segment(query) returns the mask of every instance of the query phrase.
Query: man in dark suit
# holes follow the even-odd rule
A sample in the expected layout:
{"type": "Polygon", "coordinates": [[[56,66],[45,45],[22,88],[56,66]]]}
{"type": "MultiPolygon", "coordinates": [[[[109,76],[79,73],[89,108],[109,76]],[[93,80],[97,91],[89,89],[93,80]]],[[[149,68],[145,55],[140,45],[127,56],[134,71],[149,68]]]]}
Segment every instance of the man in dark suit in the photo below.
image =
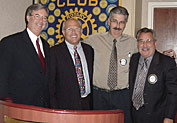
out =
{"type": "Polygon", "coordinates": [[[130,86],[131,112],[133,120],[134,123],[173,123],[176,112],[177,100],[177,71],[176,64],[174,59],[168,56],[166,56],[160,53],[156,50],[156,37],[155,32],[151,29],[145,28],[141,28],[137,33],[138,48],[139,52],[133,55],[130,62],[129,85],[130,86]]]}
{"type": "Polygon", "coordinates": [[[51,60],[50,58],[51,63],[50,65],[49,88],[50,92],[51,104],[52,108],[60,109],[81,110],[88,110],[92,109],[92,84],[93,68],[94,52],[92,48],[88,45],[81,42],[80,43],[80,39],[82,32],[82,26],[80,21],[72,18],[70,19],[69,19],[63,23],[62,32],[65,38],[65,41],[60,44],[55,46],[51,48],[50,52],[51,60]],[[78,72],[77,64],[82,64],[81,69],[80,67],[78,72]],[[81,57],[80,58],[79,60],[76,58],[77,55],[81,57]],[[81,61],[81,63],[78,63],[78,61],[81,61]]]}
{"type": "Polygon", "coordinates": [[[31,105],[45,107],[49,107],[49,98],[47,77],[48,71],[49,44],[42,38],[40,36],[41,31],[43,30],[47,22],[48,12],[47,8],[39,4],[35,4],[28,7],[25,14],[26,26],[27,28],[23,31],[6,37],[1,40],[0,45],[0,99],[9,98],[15,103],[31,105]]]}

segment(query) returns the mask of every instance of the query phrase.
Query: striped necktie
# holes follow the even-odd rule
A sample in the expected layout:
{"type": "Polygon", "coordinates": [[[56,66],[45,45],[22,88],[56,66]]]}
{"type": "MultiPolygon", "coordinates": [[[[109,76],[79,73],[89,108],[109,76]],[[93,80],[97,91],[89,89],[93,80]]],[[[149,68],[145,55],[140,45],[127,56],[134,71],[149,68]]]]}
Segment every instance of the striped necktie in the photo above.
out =
{"type": "Polygon", "coordinates": [[[133,94],[132,98],[133,104],[133,105],[136,109],[137,110],[144,105],[144,100],[143,95],[145,83],[148,69],[147,65],[147,61],[149,60],[145,59],[144,60],[141,70],[139,71],[139,75],[137,81],[135,83],[133,94]]]}

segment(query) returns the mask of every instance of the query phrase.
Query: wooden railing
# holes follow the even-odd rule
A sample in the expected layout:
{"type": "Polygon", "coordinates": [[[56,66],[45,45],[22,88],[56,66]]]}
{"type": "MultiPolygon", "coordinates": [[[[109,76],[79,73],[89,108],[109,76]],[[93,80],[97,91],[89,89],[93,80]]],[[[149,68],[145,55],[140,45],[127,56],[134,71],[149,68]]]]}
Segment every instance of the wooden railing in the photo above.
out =
{"type": "MultiPolygon", "coordinates": [[[[4,122],[5,120],[7,121],[7,118],[26,121],[32,122],[47,123],[123,123],[124,121],[124,116],[123,111],[119,110],[99,111],[94,111],[68,110],[60,110],[44,108],[40,107],[32,106],[17,104],[1,101],[0,102],[0,123],[6,123],[4,122]]],[[[11,123],[12,122],[7,122],[9,123],[11,123]]]]}

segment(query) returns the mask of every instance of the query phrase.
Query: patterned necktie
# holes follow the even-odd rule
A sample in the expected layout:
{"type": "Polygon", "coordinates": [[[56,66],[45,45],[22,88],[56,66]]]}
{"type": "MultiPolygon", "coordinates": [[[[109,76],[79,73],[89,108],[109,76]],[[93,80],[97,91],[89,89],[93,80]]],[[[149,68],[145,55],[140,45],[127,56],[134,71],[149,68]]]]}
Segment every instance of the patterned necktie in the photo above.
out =
{"type": "Polygon", "coordinates": [[[39,42],[39,38],[37,38],[36,43],[37,48],[38,52],[38,55],[42,65],[44,72],[45,70],[45,61],[40,48],[39,42]]]}
{"type": "Polygon", "coordinates": [[[74,52],[75,66],[76,71],[77,75],[77,77],[80,89],[81,97],[85,94],[85,81],[83,73],[82,66],[81,62],[80,57],[77,51],[77,47],[74,47],[75,52],[74,52]]]}
{"type": "Polygon", "coordinates": [[[144,100],[143,95],[145,83],[148,69],[147,66],[147,61],[149,60],[145,59],[144,58],[144,62],[140,71],[139,70],[139,75],[136,82],[135,83],[133,94],[132,98],[133,104],[133,105],[136,109],[137,110],[144,105],[144,100]]]}
{"type": "Polygon", "coordinates": [[[108,79],[108,83],[107,83],[109,88],[111,89],[109,90],[113,90],[117,85],[117,51],[116,44],[117,40],[115,38],[113,41],[113,45],[111,54],[109,68],[108,79]]]}

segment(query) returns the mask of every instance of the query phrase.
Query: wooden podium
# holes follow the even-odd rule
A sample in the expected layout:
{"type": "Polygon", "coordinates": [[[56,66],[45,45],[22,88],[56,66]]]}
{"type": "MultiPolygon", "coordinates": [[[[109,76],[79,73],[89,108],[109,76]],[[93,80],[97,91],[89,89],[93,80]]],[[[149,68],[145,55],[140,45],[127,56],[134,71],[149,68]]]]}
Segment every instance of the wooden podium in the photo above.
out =
{"type": "Polygon", "coordinates": [[[50,123],[124,123],[124,115],[123,111],[119,110],[94,111],[68,110],[61,110],[51,109],[33,106],[17,104],[1,101],[0,102],[0,123],[15,123],[13,122],[7,122],[7,118],[19,120],[21,120],[20,123],[23,121],[26,122],[50,123]]]}

